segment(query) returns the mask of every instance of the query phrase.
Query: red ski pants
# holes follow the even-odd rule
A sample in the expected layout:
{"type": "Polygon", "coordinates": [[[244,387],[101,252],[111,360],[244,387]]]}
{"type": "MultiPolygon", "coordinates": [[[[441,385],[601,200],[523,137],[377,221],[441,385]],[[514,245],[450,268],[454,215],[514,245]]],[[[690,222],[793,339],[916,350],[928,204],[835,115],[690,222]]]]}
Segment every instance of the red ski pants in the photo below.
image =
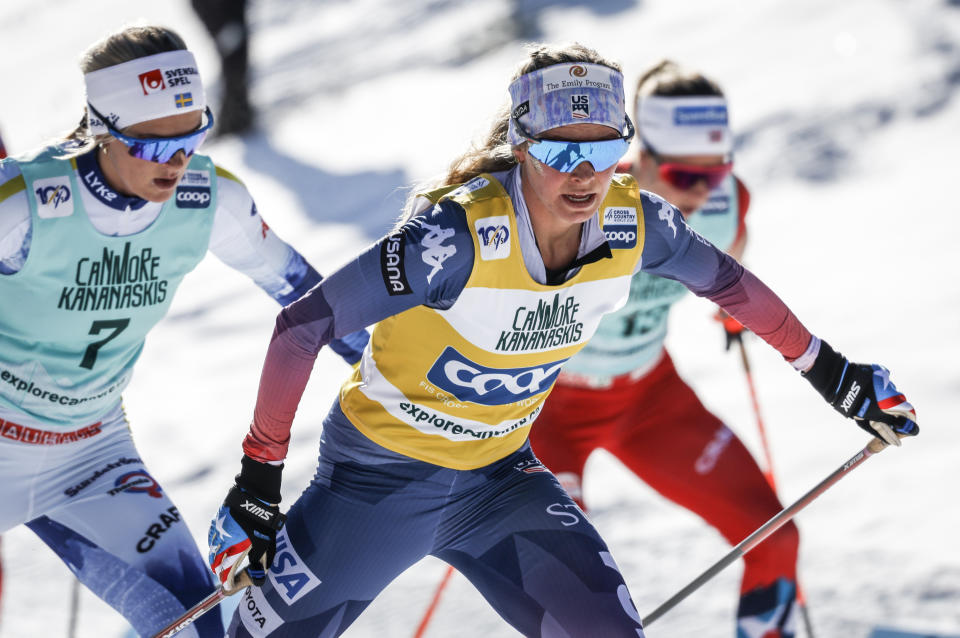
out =
{"type": "MultiPolygon", "coordinates": [[[[557,383],[529,436],[536,455],[564,484],[582,507],[584,503],[578,490],[586,461],[592,451],[601,447],[614,455],[640,478],[665,497],[695,513],[719,531],[732,545],[740,542],[783,508],[751,454],[737,437],[717,417],[707,411],[691,388],[680,378],[667,352],[660,363],[647,375],[634,381],[621,376],[607,389],[588,389],[557,383]]],[[[795,581],[799,538],[797,529],[791,521],[746,555],[741,594],[782,577],[795,581]]]]}

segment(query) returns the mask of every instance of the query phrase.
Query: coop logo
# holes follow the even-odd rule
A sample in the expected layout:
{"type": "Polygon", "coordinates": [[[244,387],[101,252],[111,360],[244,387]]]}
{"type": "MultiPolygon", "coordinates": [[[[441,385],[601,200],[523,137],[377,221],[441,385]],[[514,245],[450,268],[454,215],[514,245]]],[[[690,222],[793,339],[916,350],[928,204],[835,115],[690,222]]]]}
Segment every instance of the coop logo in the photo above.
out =
{"type": "Polygon", "coordinates": [[[276,554],[268,573],[268,577],[276,591],[287,605],[293,604],[322,583],[321,579],[316,576],[299,556],[290,543],[286,528],[282,528],[277,536],[276,554]]]}
{"type": "Polygon", "coordinates": [[[636,208],[626,207],[608,207],[604,210],[603,221],[604,234],[611,249],[631,249],[637,245],[637,236],[638,232],[636,208]]]}
{"type": "Polygon", "coordinates": [[[589,117],[589,95],[585,94],[580,95],[571,95],[571,114],[573,118],[583,119],[589,117]]]}
{"type": "Polygon", "coordinates": [[[166,89],[166,85],[164,81],[163,75],[160,69],[155,69],[150,71],[143,73],[138,76],[144,95],[149,95],[157,92],[166,89]]]}
{"type": "Polygon", "coordinates": [[[184,186],[182,185],[177,188],[176,199],[177,206],[180,208],[203,208],[207,207],[211,200],[211,195],[209,187],[184,186]]]}
{"type": "Polygon", "coordinates": [[[50,218],[65,217],[73,214],[73,205],[71,189],[62,177],[57,177],[37,180],[34,183],[34,192],[36,197],[38,216],[42,218],[50,218]]]}
{"type": "Polygon", "coordinates": [[[116,479],[114,488],[107,492],[111,497],[123,492],[142,493],[146,493],[153,498],[162,498],[162,489],[154,479],[145,471],[140,470],[127,473],[116,479]]]}
{"type": "Polygon", "coordinates": [[[505,405],[523,400],[547,391],[552,385],[566,359],[538,366],[515,368],[490,368],[476,363],[468,359],[452,347],[447,346],[427,373],[427,378],[431,383],[455,396],[462,401],[467,401],[483,405],[505,405]]]}
{"type": "Polygon", "coordinates": [[[723,189],[723,184],[712,192],[708,200],[699,210],[699,214],[704,216],[715,215],[719,215],[725,213],[730,210],[731,206],[730,197],[723,189]]]}
{"type": "Polygon", "coordinates": [[[510,254],[510,225],[508,216],[495,216],[478,219],[474,222],[480,246],[480,255],[482,260],[495,260],[508,258],[510,254]]]}

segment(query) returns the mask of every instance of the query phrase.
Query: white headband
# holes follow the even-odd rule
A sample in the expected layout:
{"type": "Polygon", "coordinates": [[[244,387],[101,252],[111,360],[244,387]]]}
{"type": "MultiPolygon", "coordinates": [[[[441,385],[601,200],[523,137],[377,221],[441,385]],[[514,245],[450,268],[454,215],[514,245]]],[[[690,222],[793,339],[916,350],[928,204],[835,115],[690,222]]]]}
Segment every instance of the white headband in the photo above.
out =
{"type": "Polygon", "coordinates": [[[728,119],[727,104],[725,98],[717,96],[665,96],[653,95],[638,99],[636,107],[636,124],[641,144],[662,155],[729,155],[734,147],[728,119]]]}
{"type": "MultiPolygon", "coordinates": [[[[206,106],[204,91],[193,54],[185,50],[176,50],[139,58],[92,72],[84,75],[87,103],[108,119],[115,129],[121,129],[141,122],[195,110],[203,110],[206,106]]],[[[90,111],[88,121],[91,135],[107,133],[107,127],[90,111]]]]}

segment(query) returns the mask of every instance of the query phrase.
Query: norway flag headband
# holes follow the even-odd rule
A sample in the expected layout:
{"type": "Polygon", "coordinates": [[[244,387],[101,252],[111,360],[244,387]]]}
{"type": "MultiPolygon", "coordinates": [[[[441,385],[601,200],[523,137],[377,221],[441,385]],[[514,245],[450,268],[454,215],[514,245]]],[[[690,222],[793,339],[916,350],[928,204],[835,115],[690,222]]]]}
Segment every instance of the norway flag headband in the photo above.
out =
{"type": "MultiPolygon", "coordinates": [[[[581,63],[562,63],[549,66],[524,74],[513,82],[509,88],[512,114],[532,136],[536,136],[545,131],[564,125],[580,123],[595,123],[608,126],[620,132],[624,130],[626,116],[624,100],[623,77],[621,73],[604,65],[581,63]]],[[[520,144],[526,139],[518,130],[512,117],[507,140],[514,145],[520,144]]]]}
{"type": "MultiPolygon", "coordinates": [[[[113,128],[120,130],[132,125],[149,120],[196,110],[204,110],[206,106],[204,91],[193,54],[185,50],[176,50],[139,58],[92,72],[84,75],[87,102],[109,120],[113,128]]],[[[107,128],[101,120],[88,110],[89,129],[92,135],[107,133],[107,128]]]]}

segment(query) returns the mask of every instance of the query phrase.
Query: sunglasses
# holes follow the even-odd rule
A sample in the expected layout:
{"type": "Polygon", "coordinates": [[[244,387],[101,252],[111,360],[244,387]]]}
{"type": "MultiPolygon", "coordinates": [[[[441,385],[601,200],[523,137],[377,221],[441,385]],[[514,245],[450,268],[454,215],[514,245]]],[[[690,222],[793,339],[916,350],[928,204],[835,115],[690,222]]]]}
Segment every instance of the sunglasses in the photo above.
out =
{"type": "Polygon", "coordinates": [[[629,142],[634,134],[634,126],[627,115],[625,121],[627,133],[616,139],[582,142],[549,140],[536,138],[525,129],[515,114],[512,118],[521,136],[530,142],[527,151],[531,156],[550,167],[561,172],[572,172],[580,163],[589,162],[597,172],[602,172],[617,164],[629,148],[629,142]]]}
{"type": "Polygon", "coordinates": [[[213,114],[209,106],[204,110],[205,122],[199,128],[185,135],[170,137],[153,137],[141,138],[128,136],[115,129],[104,116],[88,103],[88,108],[106,127],[110,135],[128,147],[129,155],[136,158],[162,164],[170,161],[177,153],[182,151],[187,158],[191,157],[203,141],[214,124],[213,114]]]}
{"type": "Polygon", "coordinates": [[[703,181],[708,188],[712,190],[720,186],[733,170],[733,163],[732,158],[723,164],[706,166],[664,161],[663,157],[653,150],[648,143],[644,144],[646,150],[658,165],[658,172],[661,179],[680,190],[688,190],[694,187],[698,182],[703,181]]]}

